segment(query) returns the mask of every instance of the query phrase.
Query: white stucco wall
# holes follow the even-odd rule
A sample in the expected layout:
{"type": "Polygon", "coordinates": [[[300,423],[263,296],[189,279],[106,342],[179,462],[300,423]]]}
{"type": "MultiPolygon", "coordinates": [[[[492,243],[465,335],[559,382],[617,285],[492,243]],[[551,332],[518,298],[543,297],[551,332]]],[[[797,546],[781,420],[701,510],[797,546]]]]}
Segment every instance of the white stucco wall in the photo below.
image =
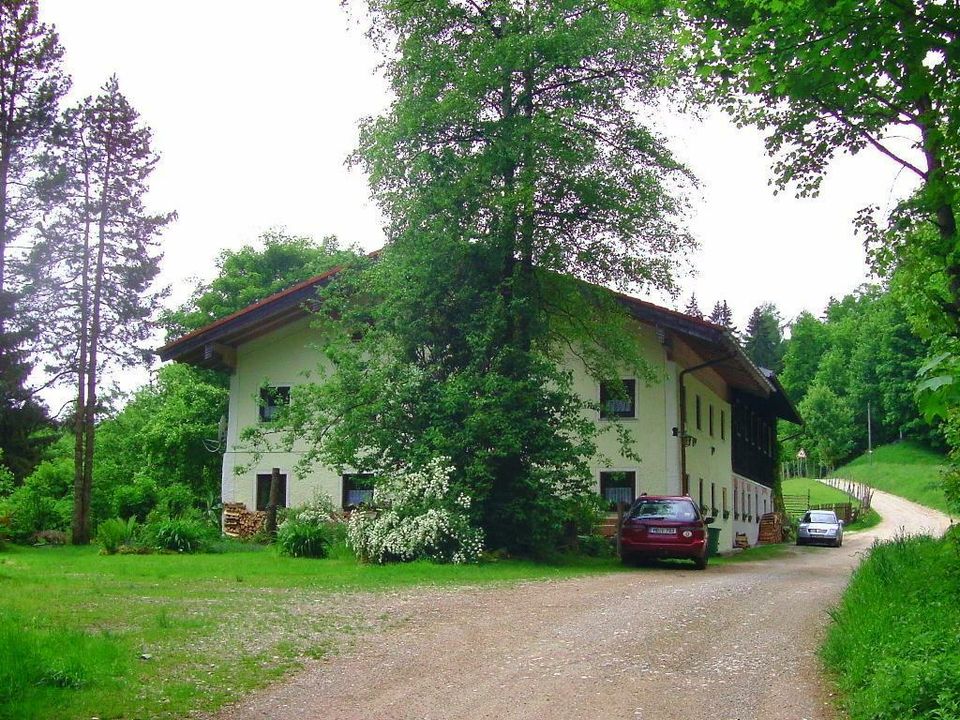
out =
{"type": "MultiPolygon", "coordinates": [[[[231,378],[227,443],[221,479],[224,502],[242,502],[253,509],[256,499],[256,476],[277,467],[287,476],[287,505],[294,506],[309,500],[316,490],[329,494],[338,505],[342,496],[342,478],[333,469],[316,466],[305,472],[298,469],[302,448],[294,448],[294,452],[271,452],[257,459],[243,448],[241,429],[259,423],[258,404],[259,390],[264,384],[294,386],[305,381],[305,372],[315,371],[324,358],[314,345],[318,337],[305,318],[238,347],[236,368],[231,378]]],[[[623,456],[613,421],[599,418],[594,410],[590,417],[605,430],[599,438],[597,454],[590,466],[599,493],[600,472],[631,470],[637,474],[636,493],[680,495],[680,444],[672,429],[680,426],[678,376],[683,369],[701,361],[688,350],[676,353],[662,345],[652,327],[637,325],[637,341],[657,380],[649,385],[637,377],[636,392],[636,418],[620,420],[630,431],[632,448],[640,462],[623,456]]],[[[731,412],[723,382],[710,368],[684,375],[687,403],[687,432],[698,441],[686,450],[686,467],[690,482],[690,496],[699,503],[702,477],[708,516],[717,508],[715,527],[721,528],[720,549],[732,548],[735,531],[747,532],[755,543],[757,524],[733,518],[734,480],[731,459],[731,412]],[[696,427],[695,404],[698,394],[701,399],[701,427],[696,427]],[[709,433],[709,407],[714,408],[714,431],[709,433]],[[724,519],[723,494],[726,489],[728,517],[724,519]],[[722,412],[725,429],[719,430],[722,412]]],[[[575,391],[590,401],[599,401],[599,386],[580,360],[571,355],[565,360],[573,373],[575,391]]],[[[762,491],[753,488],[751,492],[763,506],[762,491]]]]}

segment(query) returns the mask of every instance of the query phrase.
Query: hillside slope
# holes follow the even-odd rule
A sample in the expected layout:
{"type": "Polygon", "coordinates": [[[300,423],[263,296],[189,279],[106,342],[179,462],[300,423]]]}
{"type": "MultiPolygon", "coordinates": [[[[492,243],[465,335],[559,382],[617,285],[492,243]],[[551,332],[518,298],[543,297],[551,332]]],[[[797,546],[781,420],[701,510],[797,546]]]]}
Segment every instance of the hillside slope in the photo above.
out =
{"type": "Polygon", "coordinates": [[[873,487],[905,498],[926,506],[950,513],[941,485],[941,475],[946,465],[946,458],[941,454],[910,441],[904,441],[879,447],[870,455],[864,454],[850,463],[837,469],[834,473],[836,477],[863,482],[873,487]]]}

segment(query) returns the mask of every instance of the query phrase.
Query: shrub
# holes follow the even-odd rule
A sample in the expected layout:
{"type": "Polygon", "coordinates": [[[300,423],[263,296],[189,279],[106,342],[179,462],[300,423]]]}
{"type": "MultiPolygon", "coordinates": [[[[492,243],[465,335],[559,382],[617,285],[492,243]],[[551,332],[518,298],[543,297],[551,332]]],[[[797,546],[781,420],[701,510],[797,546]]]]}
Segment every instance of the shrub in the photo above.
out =
{"type": "Polygon", "coordinates": [[[306,557],[319,558],[326,557],[337,535],[335,519],[338,511],[327,494],[317,492],[309,503],[282,511],[276,539],[281,554],[297,557],[306,557]]]}
{"type": "Polygon", "coordinates": [[[432,459],[423,469],[382,473],[376,485],[376,501],[385,507],[379,512],[355,511],[351,516],[348,528],[348,543],[361,559],[378,563],[424,559],[454,563],[477,562],[483,550],[483,531],[471,525],[468,515],[471,499],[462,493],[454,496],[448,484],[452,469],[447,458],[432,459]]]}
{"type": "Polygon", "coordinates": [[[7,518],[7,524],[10,538],[15,542],[24,543],[31,542],[38,533],[45,530],[68,531],[71,522],[72,502],[70,491],[72,484],[72,464],[68,461],[45,461],[39,465],[33,473],[25,479],[24,483],[0,500],[0,516],[7,518]]]}
{"type": "Polygon", "coordinates": [[[282,523],[278,529],[276,541],[281,554],[296,557],[322,558],[327,556],[333,540],[333,530],[330,522],[319,524],[293,519],[288,519],[282,523]]]}
{"type": "Polygon", "coordinates": [[[154,512],[159,518],[180,518],[188,514],[193,507],[194,501],[193,491],[186,485],[181,483],[174,483],[159,489],[158,493],[157,502],[154,512]]]}
{"type": "Polygon", "coordinates": [[[215,528],[195,518],[184,517],[161,519],[153,521],[144,527],[144,535],[150,544],[160,549],[188,553],[202,551],[214,541],[219,534],[215,528]]]}
{"type": "Polygon", "coordinates": [[[102,553],[109,555],[117,553],[122,546],[133,544],[137,524],[136,517],[130,517],[127,521],[117,518],[106,520],[100,523],[97,531],[96,542],[100,545],[102,553]]]}
{"type": "Polygon", "coordinates": [[[145,521],[148,515],[157,504],[158,494],[156,483],[150,478],[140,476],[135,478],[132,483],[118,486],[113,492],[112,505],[115,516],[119,518],[134,518],[139,522],[145,521]]]}

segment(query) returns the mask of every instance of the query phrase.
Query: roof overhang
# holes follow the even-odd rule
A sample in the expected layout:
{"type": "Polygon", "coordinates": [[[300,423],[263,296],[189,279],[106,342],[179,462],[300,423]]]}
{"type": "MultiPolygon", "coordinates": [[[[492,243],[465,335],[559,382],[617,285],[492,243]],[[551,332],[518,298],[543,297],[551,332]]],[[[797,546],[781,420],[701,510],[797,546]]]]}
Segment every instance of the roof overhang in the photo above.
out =
{"type": "MultiPolygon", "coordinates": [[[[157,353],[162,360],[182,362],[202,367],[229,370],[235,366],[236,348],[240,345],[306,316],[317,306],[317,290],[328,283],[342,268],[337,267],[257,302],[232,314],[170,342],[158,349],[157,353]]],[[[799,424],[802,420],[773,373],[758,367],[749,359],[736,339],[725,327],[623,294],[617,294],[617,298],[638,321],[656,327],[659,332],[676,334],[733,389],[769,400],[771,409],[777,417],[799,424]]]]}

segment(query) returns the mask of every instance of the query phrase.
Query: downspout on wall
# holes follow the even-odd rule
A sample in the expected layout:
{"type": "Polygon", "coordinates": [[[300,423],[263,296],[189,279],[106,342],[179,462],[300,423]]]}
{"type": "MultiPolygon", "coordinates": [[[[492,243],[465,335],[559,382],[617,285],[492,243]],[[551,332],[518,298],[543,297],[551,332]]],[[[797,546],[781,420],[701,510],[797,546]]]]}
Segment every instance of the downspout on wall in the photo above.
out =
{"type": "Polygon", "coordinates": [[[683,370],[678,374],[679,394],[679,428],[680,450],[680,486],[682,495],[689,495],[689,481],[686,469],[686,422],[687,414],[686,391],[684,383],[684,375],[695,372],[736,358],[737,354],[731,354],[726,356],[705,362],[683,370]]]}

